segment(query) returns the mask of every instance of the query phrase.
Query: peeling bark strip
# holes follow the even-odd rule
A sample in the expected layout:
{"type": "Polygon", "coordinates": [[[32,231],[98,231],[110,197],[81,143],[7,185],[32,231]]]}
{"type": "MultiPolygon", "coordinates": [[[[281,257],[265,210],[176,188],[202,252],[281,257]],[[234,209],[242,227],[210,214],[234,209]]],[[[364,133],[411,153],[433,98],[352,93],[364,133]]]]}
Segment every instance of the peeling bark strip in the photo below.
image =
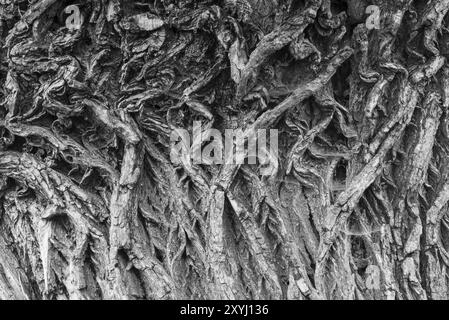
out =
{"type": "MultiPolygon", "coordinates": [[[[1,64],[0,119],[0,299],[449,299],[448,269],[449,263],[449,85],[449,0],[380,0],[373,2],[362,0],[263,0],[185,1],[83,0],[76,3],[52,0],[0,1],[1,64]],[[252,141],[244,132],[278,130],[278,165],[267,172],[261,160],[233,163],[196,162],[184,157],[171,161],[172,137],[176,130],[206,136],[225,137],[226,130],[236,133],[240,151],[252,141]]],[[[194,156],[209,150],[209,157],[219,157],[203,139],[193,139],[194,156]]],[[[215,311],[187,308],[185,314],[211,314],[215,311]]],[[[254,156],[244,151],[241,159],[254,156]]]]}

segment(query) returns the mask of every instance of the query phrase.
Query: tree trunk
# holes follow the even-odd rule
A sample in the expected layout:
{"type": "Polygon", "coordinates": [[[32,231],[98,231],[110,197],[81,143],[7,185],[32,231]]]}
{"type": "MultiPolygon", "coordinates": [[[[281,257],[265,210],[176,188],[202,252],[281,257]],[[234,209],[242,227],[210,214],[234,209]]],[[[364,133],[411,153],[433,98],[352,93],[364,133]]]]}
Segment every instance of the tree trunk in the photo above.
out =
{"type": "MultiPolygon", "coordinates": [[[[0,156],[0,299],[447,299],[449,292],[447,271],[449,264],[449,140],[448,136],[449,68],[445,60],[449,52],[449,0],[179,0],[82,0],[2,0],[0,6],[1,57],[0,156]],[[226,129],[278,129],[279,156],[269,175],[261,174],[265,164],[196,163],[188,156],[175,163],[172,158],[172,133],[182,128],[192,133],[196,120],[203,134],[212,127],[224,135],[226,129]]],[[[194,141],[192,148],[201,151],[207,143],[194,141]]]]}

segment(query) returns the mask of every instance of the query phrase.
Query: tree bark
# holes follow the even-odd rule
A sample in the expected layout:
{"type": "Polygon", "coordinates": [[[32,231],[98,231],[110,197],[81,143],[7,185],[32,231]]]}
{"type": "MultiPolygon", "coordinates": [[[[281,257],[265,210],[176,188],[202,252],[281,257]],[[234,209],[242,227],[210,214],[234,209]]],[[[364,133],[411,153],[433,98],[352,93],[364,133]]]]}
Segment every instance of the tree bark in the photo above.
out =
{"type": "MultiPolygon", "coordinates": [[[[449,53],[449,0],[223,0],[219,1],[123,0],[1,0],[0,5],[0,78],[2,83],[0,113],[0,299],[448,299],[449,251],[449,140],[448,136],[449,68],[446,59],[449,53]],[[178,164],[171,160],[171,132],[180,128],[192,132],[195,120],[201,123],[200,130],[241,128],[245,130],[278,129],[279,137],[278,166],[267,176],[261,173],[263,164],[197,164],[184,157],[178,164]],[[379,25],[373,27],[366,8],[372,4],[379,10],[379,25]],[[79,17],[65,10],[71,4],[79,8],[79,17]]],[[[195,142],[193,147],[200,151],[206,144],[195,142]]]]}

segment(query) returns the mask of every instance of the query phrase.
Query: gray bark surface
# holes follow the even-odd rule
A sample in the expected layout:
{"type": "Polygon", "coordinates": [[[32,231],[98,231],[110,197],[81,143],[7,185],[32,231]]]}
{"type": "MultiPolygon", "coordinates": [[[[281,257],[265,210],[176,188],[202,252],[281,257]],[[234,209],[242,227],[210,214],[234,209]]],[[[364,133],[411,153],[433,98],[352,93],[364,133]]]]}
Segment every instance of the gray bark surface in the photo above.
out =
{"type": "Polygon", "coordinates": [[[81,0],[0,0],[0,299],[448,299],[449,251],[449,140],[448,136],[449,68],[446,59],[449,53],[449,0],[200,0],[81,0]],[[193,121],[201,121],[203,128],[279,129],[279,166],[271,176],[260,175],[261,165],[199,165],[184,161],[177,165],[170,160],[170,133],[176,128],[192,129],[193,121]],[[66,6],[77,4],[83,18],[79,29],[68,30],[66,6]],[[366,7],[376,5],[380,13],[379,29],[368,29],[366,7]]]}

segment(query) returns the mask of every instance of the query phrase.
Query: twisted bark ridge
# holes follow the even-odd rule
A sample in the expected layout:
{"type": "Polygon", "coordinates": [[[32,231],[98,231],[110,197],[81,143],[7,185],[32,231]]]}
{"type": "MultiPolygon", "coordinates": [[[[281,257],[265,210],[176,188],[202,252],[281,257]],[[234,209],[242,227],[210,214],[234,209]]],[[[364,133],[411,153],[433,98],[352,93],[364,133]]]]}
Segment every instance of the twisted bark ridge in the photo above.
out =
{"type": "Polygon", "coordinates": [[[179,0],[0,0],[0,299],[448,299],[449,254],[449,68],[446,59],[449,53],[449,0],[179,0]],[[269,176],[261,174],[262,164],[197,164],[185,158],[176,163],[170,160],[171,134],[178,127],[192,132],[194,121],[201,123],[200,130],[217,129],[277,129],[279,142],[278,165],[269,176]]]}

